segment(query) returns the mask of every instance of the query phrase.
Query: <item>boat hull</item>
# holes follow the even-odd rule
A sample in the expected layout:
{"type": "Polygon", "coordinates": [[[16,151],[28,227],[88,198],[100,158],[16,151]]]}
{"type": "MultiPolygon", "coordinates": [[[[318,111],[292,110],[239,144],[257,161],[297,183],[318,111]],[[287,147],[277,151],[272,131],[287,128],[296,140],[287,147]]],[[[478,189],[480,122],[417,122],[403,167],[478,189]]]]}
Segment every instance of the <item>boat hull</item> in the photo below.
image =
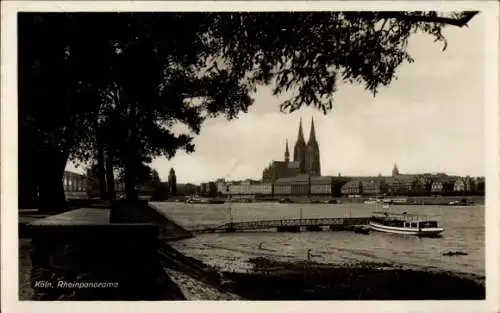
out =
{"type": "Polygon", "coordinates": [[[390,233],[396,234],[416,236],[425,237],[438,237],[445,230],[442,228],[421,228],[423,229],[413,228],[397,227],[389,226],[374,222],[369,223],[371,229],[375,231],[390,233]]]}

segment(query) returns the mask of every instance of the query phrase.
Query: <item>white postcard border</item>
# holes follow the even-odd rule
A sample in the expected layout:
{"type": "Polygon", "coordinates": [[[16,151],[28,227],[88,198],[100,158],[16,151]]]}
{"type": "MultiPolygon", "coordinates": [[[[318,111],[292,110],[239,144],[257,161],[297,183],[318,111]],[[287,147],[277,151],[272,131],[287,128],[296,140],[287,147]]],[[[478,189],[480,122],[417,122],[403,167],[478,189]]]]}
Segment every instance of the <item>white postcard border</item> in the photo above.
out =
{"type": "Polygon", "coordinates": [[[3,312],[199,312],[304,312],[358,312],[366,309],[371,312],[493,312],[500,311],[499,293],[500,205],[500,161],[498,67],[499,5],[493,1],[363,1],[276,1],[272,2],[262,1],[172,1],[165,2],[143,1],[61,1],[57,2],[41,1],[2,1],[1,88],[1,247],[1,299],[3,312]],[[203,10],[218,11],[305,11],[338,10],[421,10],[454,11],[478,9],[485,15],[485,132],[486,199],[485,204],[486,234],[486,271],[487,301],[278,301],[262,301],[220,302],[207,301],[107,302],[50,302],[18,301],[17,184],[17,61],[16,12],[21,11],[195,11],[203,10]]]}

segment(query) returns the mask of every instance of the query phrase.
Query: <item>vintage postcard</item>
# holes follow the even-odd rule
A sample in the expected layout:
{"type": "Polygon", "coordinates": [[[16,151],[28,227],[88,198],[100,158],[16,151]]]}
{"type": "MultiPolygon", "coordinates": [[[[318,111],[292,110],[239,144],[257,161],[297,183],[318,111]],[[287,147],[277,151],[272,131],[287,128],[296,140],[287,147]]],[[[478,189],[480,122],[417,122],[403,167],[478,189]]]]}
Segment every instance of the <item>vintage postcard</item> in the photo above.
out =
{"type": "Polygon", "coordinates": [[[326,312],[495,312],[499,310],[499,186],[498,3],[491,1],[462,2],[351,2],[307,1],[175,2],[119,1],[115,2],[7,1],[2,3],[2,222],[2,311],[7,312],[155,312],[241,311],[326,312]]]}

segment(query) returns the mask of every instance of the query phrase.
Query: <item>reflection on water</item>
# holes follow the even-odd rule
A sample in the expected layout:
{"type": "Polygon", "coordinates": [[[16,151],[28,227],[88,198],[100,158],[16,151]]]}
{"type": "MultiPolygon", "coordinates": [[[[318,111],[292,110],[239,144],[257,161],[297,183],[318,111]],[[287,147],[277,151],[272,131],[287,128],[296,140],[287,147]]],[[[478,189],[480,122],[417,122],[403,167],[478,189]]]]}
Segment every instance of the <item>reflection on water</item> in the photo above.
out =
{"type": "MultiPolygon", "coordinates": [[[[484,251],[484,205],[466,207],[426,206],[392,206],[390,212],[407,212],[411,214],[424,214],[438,220],[445,229],[442,238],[423,238],[372,232],[368,235],[361,235],[350,232],[334,232],[330,231],[291,233],[261,232],[201,234],[193,238],[174,243],[175,247],[188,255],[199,259],[209,264],[233,271],[246,271],[249,267],[246,261],[252,257],[260,256],[288,260],[307,260],[307,250],[311,249],[315,262],[339,262],[360,261],[393,262],[411,265],[437,267],[450,270],[484,275],[485,270],[484,251]],[[460,251],[468,254],[461,256],[442,256],[447,251],[460,251]]],[[[380,210],[380,207],[362,204],[289,204],[267,203],[209,204],[155,203],[157,207],[187,229],[196,229],[215,226],[228,222],[230,214],[234,222],[242,221],[272,219],[299,218],[301,209],[303,218],[367,216],[374,210],[380,210]]]]}

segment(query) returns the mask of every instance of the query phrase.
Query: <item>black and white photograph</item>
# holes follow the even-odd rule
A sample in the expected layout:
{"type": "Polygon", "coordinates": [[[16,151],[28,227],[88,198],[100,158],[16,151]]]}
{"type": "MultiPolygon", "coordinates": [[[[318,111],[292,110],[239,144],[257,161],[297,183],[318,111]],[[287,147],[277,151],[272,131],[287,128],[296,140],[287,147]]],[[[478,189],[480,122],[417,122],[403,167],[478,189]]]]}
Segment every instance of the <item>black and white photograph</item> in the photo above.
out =
{"type": "Polygon", "coordinates": [[[5,1],[2,7],[2,309],[6,312],[52,312],[69,309],[98,311],[117,302],[130,313],[148,304],[153,311],[204,310],[199,301],[207,301],[211,311],[218,312],[216,304],[229,304],[231,309],[253,311],[251,303],[270,304],[257,309],[284,311],[305,310],[342,311],[343,305],[383,312],[398,303],[397,311],[428,312],[498,312],[498,252],[500,227],[498,61],[498,3],[491,1],[463,2],[300,2],[129,2],[5,1]]]}

